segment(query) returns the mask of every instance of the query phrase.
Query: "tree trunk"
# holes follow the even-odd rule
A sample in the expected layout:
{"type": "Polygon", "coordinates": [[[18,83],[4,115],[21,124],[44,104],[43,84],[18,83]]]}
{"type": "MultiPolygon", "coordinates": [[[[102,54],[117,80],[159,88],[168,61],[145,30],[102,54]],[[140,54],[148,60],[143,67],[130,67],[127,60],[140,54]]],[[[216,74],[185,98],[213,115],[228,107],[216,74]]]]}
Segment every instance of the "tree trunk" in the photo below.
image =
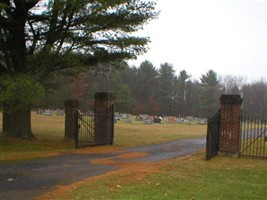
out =
{"type": "Polygon", "coordinates": [[[8,136],[17,137],[17,138],[34,139],[34,135],[32,134],[31,125],[31,112],[30,108],[25,109],[18,110],[15,112],[9,112],[5,110],[3,112],[3,125],[2,129],[4,134],[8,136]]]}

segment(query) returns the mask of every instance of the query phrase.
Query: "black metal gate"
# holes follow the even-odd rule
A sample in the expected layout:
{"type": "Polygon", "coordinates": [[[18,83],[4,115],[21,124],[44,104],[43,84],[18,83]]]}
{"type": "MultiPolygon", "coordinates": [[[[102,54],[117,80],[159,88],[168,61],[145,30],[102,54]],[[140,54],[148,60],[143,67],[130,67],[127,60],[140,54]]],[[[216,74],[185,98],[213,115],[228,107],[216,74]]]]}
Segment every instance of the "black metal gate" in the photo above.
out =
{"type": "Polygon", "coordinates": [[[263,158],[267,159],[267,124],[266,120],[255,118],[249,116],[244,112],[242,113],[241,126],[241,133],[240,152],[240,156],[245,157],[250,157],[263,158]]]}
{"type": "Polygon", "coordinates": [[[206,160],[208,160],[217,155],[218,154],[219,146],[219,138],[220,120],[220,109],[213,117],[208,119],[207,137],[206,142],[206,160]]]}
{"type": "Polygon", "coordinates": [[[75,141],[75,148],[87,146],[94,145],[95,130],[95,126],[94,117],[95,117],[93,112],[88,112],[84,114],[79,111],[77,111],[77,120],[78,122],[77,133],[75,141]]]}
{"type": "Polygon", "coordinates": [[[113,144],[114,130],[114,105],[110,105],[108,109],[104,109],[102,112],[98,112],[96,113],[92,111],[84,113],[81,113],[79,110],[77,114],[77,119],[78,123],[77,132],[75,140],[75,148],[84,147],[95,145],[98,145],[113,144]]]}

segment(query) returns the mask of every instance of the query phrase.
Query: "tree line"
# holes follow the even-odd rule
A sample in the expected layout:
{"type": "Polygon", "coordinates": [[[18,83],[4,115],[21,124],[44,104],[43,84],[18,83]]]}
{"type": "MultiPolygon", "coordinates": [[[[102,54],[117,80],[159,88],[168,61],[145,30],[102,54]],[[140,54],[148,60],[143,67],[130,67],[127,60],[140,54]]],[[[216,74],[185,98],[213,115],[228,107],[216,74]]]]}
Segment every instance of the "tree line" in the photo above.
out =
{"type": "MultiPolygon", "coordinates": [[[[156,10],[156,1],[128,0],[112,1],[94,0],[51,0],[47,1],[33,0],[1,0],[0,5],[0,108],[3,114],[2,121],[2,131],[5,135],[30,139],[34,138],[31,127],[31,108],[39,106],[62,107],[65,100],[70,98],[79,100],[83,109],[90,107],[93,103],[93,96],[96,91],[105,91],[117,93],[117,112],[142,113],[162,115],[184,115],[207,116],[214,112],[218,106],[218,95],[224,91],[216,72],[210,71],[200,77],[200,81],[192,80],[186,71],[182,71],[176,76],[173,68],[169,63],[162,64],[158,70],[149,62],[144,62],[138,67],[128,67],[125,62],[145,53],[148,49],[149,38],[144,36],[135,36],[134,33],[143,28],[144,25],[157,18],[160,12],[156,10]],[[72,79],[78,74],[77,80],[72,79]]],[[[245,97],[244,104],[252,111],[259,115],[266,109],[266,81],[228,88],[224,90],[237,90],[245,97]],[[255,96],[256,91],[260,92],[255,96]]]]}
{"type": "Polygon", "coordinates": [[[218,110],[220,106],[219,98],[221,94],[239,94],[243,99],[242,109],[256,117],[267,117],[267,82],[263,79],[253,82],[247,83],[243,77],[227,76],[219,76],[215,71],[210,70],[202,75],[199,80],[193,79],[186,70],[182,70],[177,74],[172,64],[166,63],[161,64],[158,69],[149,61],[144,61],[137,67],[130,67],[124,63],[121,70],[117,70],[118,67],[109,66],[105,72],[98,72],[82,73],[75,79],[66,84],[66,77],[57,77],[56,81],[61,86],[59,90],[47,93],[40,103],[44,106],[56,107],[62,107],[65,99],[75,99],[79,101],[81,109],[91,109],[94,101],[93,97],[95,92],[112,92],[116,94],[116,103],[115,107],[117,112],[123,112],[137,114],[164,115],[182,117],[188,116],[203,117],[212,117],[218,110]]]}

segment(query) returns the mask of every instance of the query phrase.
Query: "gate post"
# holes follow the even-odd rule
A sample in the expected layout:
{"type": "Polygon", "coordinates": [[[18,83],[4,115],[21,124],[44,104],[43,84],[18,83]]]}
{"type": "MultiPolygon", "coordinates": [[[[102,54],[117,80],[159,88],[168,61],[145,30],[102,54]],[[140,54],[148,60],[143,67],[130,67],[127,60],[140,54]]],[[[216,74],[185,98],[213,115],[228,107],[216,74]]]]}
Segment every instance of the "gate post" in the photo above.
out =
{"type": "Polygon", "coordinates": [[[115,95],[111,93],[108,93],[105,92],[101,93],[96,93],[94,97],[95,99],[95,131],[96,131],[94,140],[95,144],[113,144],[114,128],[114,107],[115,95]]]}
{"type": "Polygon", "coordinates": [[[242,100],[240,96],[241,95],[221,95],[220,100],[221,104],[220,125],[219,153],[235,156],[239,156],[240,133],[240,128],[241,108],[242,100]]]}
{"type": "Polygon", "coordinates": [[[70,140],[75,139],[75,138],[78,133],[77,134],[78,128],[78,109],[79,105],[78,101],[74,100],[66,100],[64,104],[65,108],[65,138],[66,140],[70,140]]]}

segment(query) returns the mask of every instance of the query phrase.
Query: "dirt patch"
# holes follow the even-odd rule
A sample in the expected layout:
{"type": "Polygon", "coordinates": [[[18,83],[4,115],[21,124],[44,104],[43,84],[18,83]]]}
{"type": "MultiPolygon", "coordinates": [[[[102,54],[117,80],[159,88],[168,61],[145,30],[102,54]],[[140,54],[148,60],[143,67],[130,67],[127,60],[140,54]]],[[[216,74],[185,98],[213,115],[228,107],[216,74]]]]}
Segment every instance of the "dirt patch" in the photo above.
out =
{"type": "MultiPolygon", "coordinates": [[[[127,184],[132,183],[138,181],[143,181],[147,175],[154,173],[161,173],[160,167],[161,165],[153,163],[125,163],[117,162],[111,159],[100,159],[95,161],[95,162],[115,165],[119,167],[119,169],[115,171],[109,172],[103,175],[95,176],[72,184],[67,186],[58,185],[53,191],[48,193],[43,196],[37,198],[35,199],[42,200],[60,199],[69,200],[74,199],[70,196],[70,192],[71,192],[76,189],[94,181],[102,178],[106,178],[112,176],[123,176],[123,182],[124,184],[129,183],[127,184]]],[[[115,191],[120,189],[124,185],[122,184],[118,184],[114,185],[109,185],[111,191],[115,191]]]]}
{"type": "Polygon", "coordinates": [[[109,146],[94,146],[92,147],[88,147],[75,150],[75,153],[79,153],[80,154],[84,153],[86,154],[90,153],[91,154],[104,153],[119,152],[123,152],[123,149],[119,147],[109,146]]]}
{"type": "Polygon", "coordinates": [[[102,154],[119,152],[123,152],[123,150],[121,148],[112,146],[96,146],[94,147],[90,147],[78,149],[70,149],[66,151],[62,152],[53,152],[48,151],[36,152],[28,153],[24,155],[20,154],[16,155],[15,153],[10,155],[8,158],[0,156],[0,161],[15,161],[32,159],[45,158],[53,157],[58,156],[65,154],[102,154]]]}
{"type": "MultiPolygon", "coordinates": [[[[146,157],[149,153],[141,152],[132,152],[130,153],[126,153],[116,156],[108,158],[100,159],[96,159],[91,162],[94,164],[99,164],[112,165],[118,167],[119,169],[115,171],[109,172],[103,175],[95,176],[72,184],[67,186],[58,185],[55,190],[52,191],[36,199],[41,200],[62,199],[66,200],[71,199],[70,192],[82,186],[99,179],[104,178],[111,176],[119,176],[117,175],[123,176],[123,183],[131,183],[137,181],[142,181],[148,174],[155,173],[160,173],[160,164],[150,163],[125,162],[116,161],[116,159],[126,159],[146,157]]],[[[111,185],[109,190],[114,191],[120,189],[121,185],[111,185]]]]}
{"type": "MultiPolygon", "coordinates": [[[[167,160],[157,163],[144,163],[122,162],[117,162],[109,158],[107,159],[98,159],[93,162],[97,162],[95,163],[110,164],[115,165],[119,167],[119,169],[115,171],[109,172],[103,175],[95,176],[72,184],[67,186],[58,185],[55,190],[52,191],[41,197],[37,198],[37,200],[49,200],[56,199],[61,200],[59,199],[70,200],[74,198],[70,196],[71,192],[78,188],[95,181],[103,178],[107,178],[113,176],[121,177],[116,184],[111,184],[108,186],[110,191],[113,192],[119,191],[124,185],[139,182],[145,182],[148,184],[152,184],[146,181],[146,177],[151,174],[157,174],[161,173],[164,166],[169,164],[173,162],[177,162],[187,160],[191,160],[193,155],[188,155],[186,156],[177,158],[173,160],[167,160]]],[[[138,155],[134,154],[125,155],[119,156],[117,157],[122,157],[142,156],[142,154],[138,155]]]]}

